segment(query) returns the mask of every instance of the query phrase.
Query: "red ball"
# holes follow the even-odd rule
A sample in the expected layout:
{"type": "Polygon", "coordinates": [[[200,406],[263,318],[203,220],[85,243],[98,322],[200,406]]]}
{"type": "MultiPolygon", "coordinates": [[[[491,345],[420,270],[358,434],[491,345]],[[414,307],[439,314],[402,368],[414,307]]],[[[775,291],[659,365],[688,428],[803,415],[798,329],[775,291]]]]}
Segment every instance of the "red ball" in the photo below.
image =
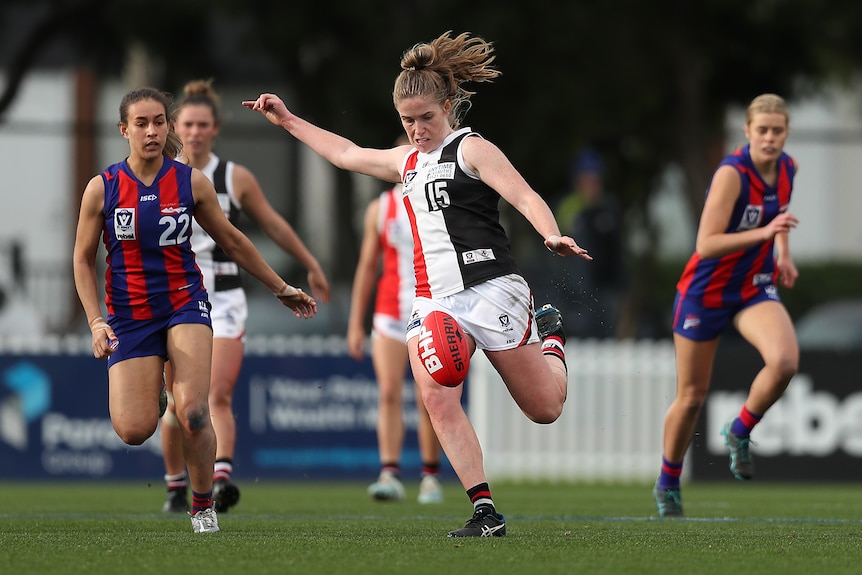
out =
{"type": "Polygon", "coordinates": [[[451,315],[441,311],[432,311],[422,322],[418,338],[418,351],[420,359],[425,368],[431,376],[438,384],[448,387],[456,387],[465,381],[469,367],[470,359],[470,352],[467,337],[463,332],[458,323],[451,315]]]}

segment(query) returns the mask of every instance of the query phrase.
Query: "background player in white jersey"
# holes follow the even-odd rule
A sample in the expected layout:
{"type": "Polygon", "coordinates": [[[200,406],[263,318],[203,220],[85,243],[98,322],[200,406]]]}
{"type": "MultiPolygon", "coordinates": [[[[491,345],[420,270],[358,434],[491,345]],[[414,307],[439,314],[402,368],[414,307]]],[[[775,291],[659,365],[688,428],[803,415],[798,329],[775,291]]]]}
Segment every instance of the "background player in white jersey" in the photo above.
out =
{"type": "Polygon", "coordinates": [[[483,40],[464,33],[453,38],[448,32],[429,43],[418,44],[401,56],[401,72],[394,84],[393,101],[411,145],[385,149],[362,148],[347,139],[309,123],[289,111],[278,95],[266,94],[242,103],[284,129],[337,167],[404,184],[405,204],[411,219],[416,255],[414,262],[417,290],[407,337],[412,370],[442,447],[472,502],[475,512],[465,527],[449,532],[450,537],[502,536],[507,532],[504,517],[497,512],[485,474],[481,446],[461,403],[462,386],[451,388],[436,384],[419,359],[418,330],[425,315],[440,309],[455,318],[469,338],[471,350],[480,347],[501,376],[514,400],[529,418],[539,423],[553,423],[560,415],[568,392],[562,322],[557,310],[547,305],[534,317],[533,296],[510,256],[507,236],[499,221],[498,203],[500,196],[526,217],[551,251],[562,256],[591,257],[569,237],[561,235],[549,206],[528,184],[498,147],[467,129],[457,131],[471,95],[461,84],[490,81],[500,73],[492,67],[493,47],[483,40]]]}
{"type": "MultiPolygon", "coordinates": [[[[377,436],[381,468],[377,481],[368,487],[369,495],[377,501],[402,500],[405,494],[400,478],[400,465],[405,433],[403,413],[403,387],[408,365],[408,353],[405,336],[415,290],[413,266],[413,243],[409,219],[403,203],[400,185],[396,185],[369,203],[365,213],[363,241],[353,283],[347,337],[348,352],[357,360],[363,359],[366,334],[365,325],[366,312],[377,282],[372,331],[371,355],[378,384],[378,405],[377,436]],[[382,259],[382,274],[377,275],[382,259]]],[[[444,498],[438,478],[441,455],[441,448],[417,388],[418,439],[422,470],[418,501],[422,503],[440,503],[444,498]]],[[[395,145],[408,144],[406,136],[401,136],[395,145]]]]}
{"type": "MultiPolygon", "coordinates": [[[[308,283],[318,301],[326,302],[329,298],[329,283],[319,263],[306,247],[290,225],[268,202],[253,174],[244,166],[220,159],[212,151],[221,123],[220,100],[210,80],[195,80],[185,85],[183,98],[177,103],[176,130],[183,142],[184,161],[203,172],[213,183],[218,193],[219,202],[228,219],[235,225],[241,212],[245,213],[279,246],[298,260],[308,271],[308,283]]],[[[239,501],[239,488],[231,481],[236,438],[236,428],[232,406],[233,393],[243,360],[247,303],[238,267],[203,229],[195,225],[192,236],[192,243],[212,306],[213,341],[212,372],[209,393],[209,405],[216,436],[217,449],[213,480],[213,501],[216,512],[225,512],[239,501]]],[[[168,494],[163,510],[167,512],[185,512],[187,507],[185,464],[172,403],[169,395],[169,407],[163,419],[162,436],[168,494]]],[[[170,364],[165,368],[170,382],[170,364]]]]}

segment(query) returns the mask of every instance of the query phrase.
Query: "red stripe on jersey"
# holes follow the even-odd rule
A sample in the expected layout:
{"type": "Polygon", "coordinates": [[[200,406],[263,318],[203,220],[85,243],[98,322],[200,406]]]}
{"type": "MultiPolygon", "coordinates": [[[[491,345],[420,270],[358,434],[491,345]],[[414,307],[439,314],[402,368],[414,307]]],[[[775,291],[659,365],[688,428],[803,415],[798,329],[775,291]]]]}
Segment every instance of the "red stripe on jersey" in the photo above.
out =
{"type": "MultiPolygon", "coordinates": [[[[178,309],[190,301],[189,291],[185,287],[189,284],[182,258],[182,247],[176,244],[174,245],[163,246],[164,263],[169,287],[169,297],[174,310],[178,309]]],[[[180,201],[176,169],[172,166],[163,177],[159,184],[159,193],[161,205],[180,206],[180,201]]],[[[187,230],[191,231],[191,222],[189,218],[187,230]]],[[[183,223],[178,222],[178,230],[182,229],[183,223]]],[[[184,216],[190,218],[191,214],[181,214],[180,218],[184,216]]],[[[189,241],[187,236],[184,241],[189,241]]]]}
{"type": "MultiPolygon", "coordinates": [[[[744,255],[744,251],[741,251],[722,257],[715,271],[710,278],[709,282],[709,286],[726,286],[733,274],[733,271],[739,260],[744,255]]],[[[723,290],[708,287],[704,294],[702,302],[705,307],[716,308],[720,308],[723,304],[723,290]]]]}
{"type": "Polygon", "coordinates": [[[677,289],[684,298],[687,293],[695,274],[695,272],[701,260],[698,254],[695,252],[690,259],[685,268],[680,280],[677,285],[677,289]]]}
{"type": "MultiPolygon", "coordinates": [[[[148,293],[145,274],[143,273],[144,263],[140,240],[120,242],[122,249],[124,265],[126,276],[126,290],[129,295],[129,305],[132,311],[132,319],[143,320],[152,318],[152,311],[147,304],[147,297],[148,293]]],[[[125,173],[121,171],[118,174],[118,207],[136,207],[135,213],[136,221],[138,216],[138,184],[125,173]]],[[[134,228],[140,233],[137,220],[134,224],[134,228]]]]}
{"type": "Polygon", "coordinates": [[[766,257],[772,257],[772,251],[774,243],[770,240],[761,244],[759,248],[759,252],[755,258],[745,278],[741,291],[741,296],[745,301],[753,297],[759,293],[759,286],[754,285],[754,276],[762,270],[766,257]]]}
{"type": "Polygon", "coordinates": [[[381,202],[379,206],[382,212],[380,242],[383,248],[382,261],[383,261],[381,277],[378,283],[378,295],[375,305],[375,312],[397,318],[401,317],[400,304],[400,294],[402,279],[399,270],[399,263],[398,250],[393,244],[388,232],[389,223],[397,217],[397,202],[401,199],[396,197],[394,192],[390,190],[383,198],[385,198],[385,204],[381,202]]]}
{"type": "Polygon", "coordinates": [[[778,175],[777,188],[779,199],[779,206],[784,206],[789,205],[792,185],[788,171],[791,165],[795,168],[795,163],[791,158],[788,162],[779,164],[781,169],[778,175]]]}
{"type": "MultiPolygon", "coordinates": [[[[404,196],[404,203],[411,226],[414,243],[414,268],[416,284],[416,296],[431,298],[431,293],[427,272],[427,268],[421,241],[417,230],[416,217],[409,200],[409,196],[404,196]]],[[[415,169],[418,158],[418,150],[414,150],[407,158],[402,176],[402,182],[406,173],[411,170],[415,169]]]]}

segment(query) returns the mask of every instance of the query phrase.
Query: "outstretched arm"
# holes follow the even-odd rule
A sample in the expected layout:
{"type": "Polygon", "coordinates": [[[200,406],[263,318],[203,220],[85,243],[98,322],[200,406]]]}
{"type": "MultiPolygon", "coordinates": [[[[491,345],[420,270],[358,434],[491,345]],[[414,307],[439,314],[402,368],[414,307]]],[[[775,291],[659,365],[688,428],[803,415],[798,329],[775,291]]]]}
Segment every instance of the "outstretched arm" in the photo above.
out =
{"type": "Polygon", "coordinates": [[[307,271],[307,279],[313,295],[319,301],[328,302],[330,295],[330,285],[318,261],[307,248],[293,228],[272,206],[263,193],[255,176],[244,166],[236,165],[233,173],[234,189],[242,210],[250,216],[266,235],[272,239],[276,244],[302,264],[307,271]]]}
{"type": "Polygon", "coordinates": [[[283,304],[291,309],[297,317],[310,318],[317,312],[316,300],[301,290],[287,284],[269,265],[248,238],[228,221],[219,205],[215,190],[209,179],[196,168],[192,173],[192,184],[195,201],[195,218],[204,230],[209,233],[230,258],[268,288],[283,304]]]}
{"type": "Polygon", "coordinates": [[[588,260],[592,260],[586,249],[582,248],[570,236],[562,236],[555,218],[550,208],[540,195],[533,190],[498,147],[492,143],[480,137],[467,137],[462,144],[463,157],[469,168],[477,174],[481,180],[496,191],[525,217],[545,240],[544,244],[551,251],[562,256],[575,255],[588,260]]]}
{"type": "Polygon", "coordinates": [[[384,150],[359,147],[351,141],[341,136],[323,129],[310,123],[290,112],[282,100],[275,94],[262,94],[255,100],[243,101],[242,105],[252,110],[258,111],[272,123],[283,128],[322,157],[337,167],[345,170],[368,175],[390,182],[401,182],[400,170],[403,159],[410,147],[404,146],[384,150]]]}

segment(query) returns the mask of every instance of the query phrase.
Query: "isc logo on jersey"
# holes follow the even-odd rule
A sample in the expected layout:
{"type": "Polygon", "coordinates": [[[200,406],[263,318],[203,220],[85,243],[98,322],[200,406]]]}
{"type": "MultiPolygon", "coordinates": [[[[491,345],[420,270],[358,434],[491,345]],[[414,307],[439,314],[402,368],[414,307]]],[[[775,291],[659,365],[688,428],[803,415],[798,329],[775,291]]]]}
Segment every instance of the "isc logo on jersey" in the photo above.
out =
{"type": "Polygon", "coordinates": [[[438,384],[448,387],[456,387],[462,383],[466,377],[470,361],[469,346],[466,338],[456,320],[446,313],[439,311],[432,311],[423,321],[420,327],[418,343],[418,350],[420,358],[425,368],[431,376],[438,384]]]}

